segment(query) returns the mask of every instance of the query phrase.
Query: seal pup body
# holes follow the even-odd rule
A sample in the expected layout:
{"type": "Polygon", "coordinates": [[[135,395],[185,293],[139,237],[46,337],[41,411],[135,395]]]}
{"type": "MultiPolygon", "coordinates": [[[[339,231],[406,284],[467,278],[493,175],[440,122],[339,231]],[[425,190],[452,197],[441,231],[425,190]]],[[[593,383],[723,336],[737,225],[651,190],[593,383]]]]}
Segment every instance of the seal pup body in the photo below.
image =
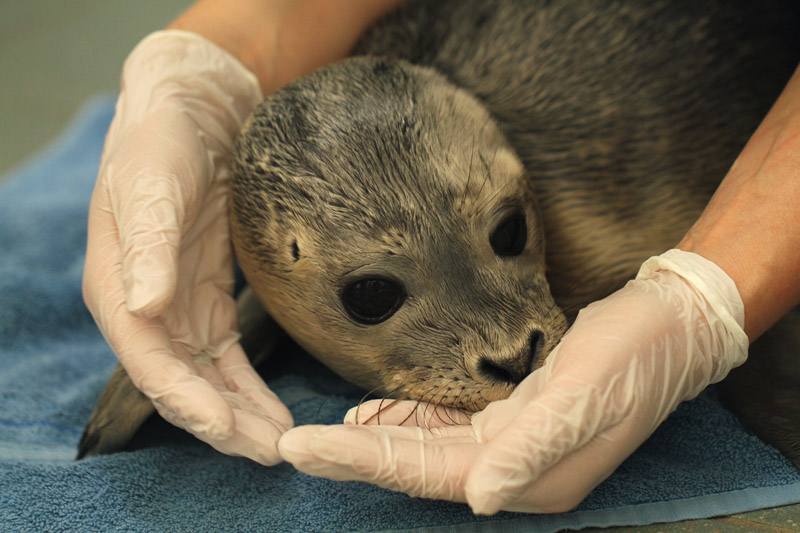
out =
{"type": "Polygon", "coordinates": [[[356,48],[355,57],[312,73],[267,98],[247,124],[237,147],[231,216],[234,244],[245,275],[267,310],[301,345],[347,379],[383,394],[475,409],[506,395],[554,346],[579,308],[618,289],[646,258],[672,247],[690,226],[797,64],[795,13],[774,5],[768,9],[747,3],[603,2],[452,1],[413,3],[378,23],[356,48]]]}

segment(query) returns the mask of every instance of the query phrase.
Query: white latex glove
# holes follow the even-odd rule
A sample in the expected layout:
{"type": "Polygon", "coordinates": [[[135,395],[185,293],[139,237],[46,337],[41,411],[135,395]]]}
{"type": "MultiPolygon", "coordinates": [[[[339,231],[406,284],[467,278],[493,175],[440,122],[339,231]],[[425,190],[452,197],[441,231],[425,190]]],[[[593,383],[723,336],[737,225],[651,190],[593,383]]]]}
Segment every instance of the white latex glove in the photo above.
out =
{"type": "Polygon", "coordinates": [[[236,309],[232,294],[234,279],[227,210],[230,173],[229,159],[239,127],[263,97],[255,76],[229,54],[198,35],[181,31],[163,31],[150,35],[139,44],[125,62],[116,113],[107,136],[99,174],[90,205],[87,256],[84,277],[84,297],[91,314],[136,386],[152,399],[159,413],[168,421],[187,430],[225,454],[246,456],[266,465],[281,461],[276,446],[281,434],[293,424],[291,414],[254,371],[238,342],[236,309]]]}
{"type": "MultiPolygon", "coordinates": [[[[560,512],[573,508],[630,455],[682,401],[696,397],[709,383],[717,382],[746,358],[748,340],[743,330],[743,305],[734,283],[719,267],[697,255],[675,249],[645,262],[636,278],[616,293],[587,307],[541,369],[526,378],[508,399],[493,403],[470,420],[465,413],[424,411],[430,406],[417,408],[414,416],[401,427],[383,425],[305,426],[286,432],[278,446],[283,457],[303,472],[338,480],[361,480],[417,496],[468,502],[476,514],[492,514],[500,510],[531,512],[560,512]]],[[[381,424],[401,423],[417,404],[402,402],[381,414],[381,424]]],[[[363,405],[357,417],[364,422],[378,409],[378,401],[363,405]]],[[[355,410],[350,411],[345,422],[355,423],[355,410]]]]}

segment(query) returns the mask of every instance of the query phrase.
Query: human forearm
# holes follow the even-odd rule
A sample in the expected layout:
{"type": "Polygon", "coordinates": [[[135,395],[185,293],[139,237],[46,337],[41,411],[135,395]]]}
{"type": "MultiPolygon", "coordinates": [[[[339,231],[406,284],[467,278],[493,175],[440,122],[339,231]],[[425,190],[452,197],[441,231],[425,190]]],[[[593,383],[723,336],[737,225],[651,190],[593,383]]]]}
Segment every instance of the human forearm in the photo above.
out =
{"type": "Polygon", "coordinates": [[[376,19],[400,4],[404,0],[200,0],[175,20],[169,27],[198,33],[232,54],[257,76],[263,92],[268,94],[296,78],[328,62],[344,57],[354,45],[362,32],[376,19]]]}
{"type": "Polygon", "coordinates": [[[704,212],[677,247],[703,256],[720,266],[735,282],[745,306],[745,331],[752,342],[756,338],[800,301],[800,69],[798,69],[773,107],[751,138],[725,178],[704,212]]]}

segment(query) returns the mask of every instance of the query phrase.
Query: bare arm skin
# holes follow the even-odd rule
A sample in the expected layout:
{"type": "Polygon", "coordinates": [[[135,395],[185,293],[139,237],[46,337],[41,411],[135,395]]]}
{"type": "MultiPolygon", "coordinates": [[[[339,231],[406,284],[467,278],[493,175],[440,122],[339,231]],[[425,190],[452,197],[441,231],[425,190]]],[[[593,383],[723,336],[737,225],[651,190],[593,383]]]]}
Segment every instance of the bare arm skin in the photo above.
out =
{"type": "Polygon", "coordinates": [[[350,51],[363,31],[380,16],[401,4],[404,0],[200,0],[174,21],[169,27],[198,33],[234,55],[257,76],[264,94],[269,94],[298,77],[320,66],[343,57],[350,51]]]}
{"type": "Polygon", "coordinates": [[[750,139],[698,220],[678,245],[679,249],[694,252],[716,263],[735,281],[745,307],[745,331],[751,342],[800,302],[800,68],[798,68],[774,105],[750,139]]]}

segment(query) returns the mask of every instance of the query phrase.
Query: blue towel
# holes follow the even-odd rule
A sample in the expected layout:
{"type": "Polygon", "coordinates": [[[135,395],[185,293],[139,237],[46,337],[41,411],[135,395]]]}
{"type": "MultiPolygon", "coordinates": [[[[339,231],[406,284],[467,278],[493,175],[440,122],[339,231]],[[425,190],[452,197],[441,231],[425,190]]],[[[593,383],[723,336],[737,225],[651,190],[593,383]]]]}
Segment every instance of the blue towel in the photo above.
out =
{"type": "MultiPolygon", "coordinates": [[[[574,512],[550,517],[502,513],[490,518],[475,518],[465,505],[417,499],[359,483],[340,483],[305,476],[286,464],[267,468],[241,458],[226,457],[154,416],[144,427],[128,451],[75,462],[76,444],[95,401],[116,361],[82,304],[80,282],[84,257],[86,214],[105,132],[114,110],[110,97],[93,100],[56,143],[0,183],[0,513],[0,529],[7,531],[379,531],[418,529],[436,531],[555,530],[588,526],[632,525],[712,516],[800,502],[800,474],[781,455],[745,432],[736,419],[719,404],[712,390],[681,406],[666,423],[574,512]]],[[[292,411],[297,423],[337,423],[362,394],[288,344],[270,365],[268,383],[292,411]]]]}

